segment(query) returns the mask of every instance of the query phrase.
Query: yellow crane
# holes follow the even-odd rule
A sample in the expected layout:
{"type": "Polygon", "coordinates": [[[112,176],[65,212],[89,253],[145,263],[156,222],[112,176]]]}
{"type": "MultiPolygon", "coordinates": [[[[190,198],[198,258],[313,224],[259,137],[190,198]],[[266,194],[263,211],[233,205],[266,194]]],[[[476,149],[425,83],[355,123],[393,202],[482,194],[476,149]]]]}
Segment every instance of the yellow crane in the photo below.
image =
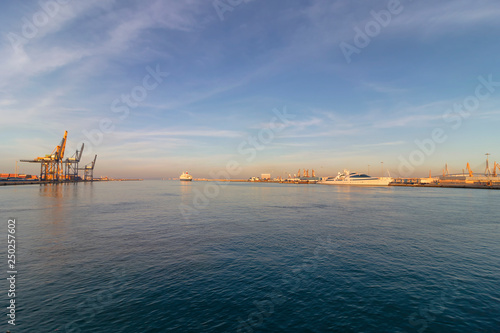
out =
{"type": "Polygon", "coordinates": [[[63,160],[66,146],[67,136],[67,131],[65,131],[62,141],[59,147],[58,155],[59,161],[61,161],[63,160]]]}
{"type": "Polygon", "coordinates": [[[63,138],[58,146],[53,150],[51,154],[46,155],[43,157],[38,157],[33,160],[21,160],[21,162],[38,163],[42,164],[41,165],[40,180],[45,181],[58,181],[63,179],[64,177],[63,159],[65,151],[67,136],[67,131],[65,131],[63,138]]]}
{"type": "Polygon", "coordinates": [[[497,177],[497,173],[496,169],[498,168],[500,171],[500,163],[499,165],[496,161],[494,164],[493,176],[496,177],[497,177]]]}
{"type": "Polygon", "coordinates": [[[467,162],[467,169],[469,173],[469,177],[473,177],[473,171],[471,170],[469,162],[467,162]]]}

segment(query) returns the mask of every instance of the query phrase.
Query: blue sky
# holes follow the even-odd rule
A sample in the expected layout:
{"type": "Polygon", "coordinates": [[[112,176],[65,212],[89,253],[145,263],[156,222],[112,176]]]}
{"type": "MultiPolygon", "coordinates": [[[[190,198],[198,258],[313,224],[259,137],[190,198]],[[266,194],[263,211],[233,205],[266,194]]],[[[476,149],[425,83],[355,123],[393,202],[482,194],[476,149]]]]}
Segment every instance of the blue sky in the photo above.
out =
{"type": "MultiPolygon", "coordinates": [[[[268,172],[276,176],[296,173],[299,168],[314,169],[323,177],[346,168],[380,174],[382,165],[394,175],[427,175],[430,169],[437,176],[447,162],[451,172],[461,172],[468,161],[476,172],[484,171],[485,153],[492,153],[490,159],[500,161],[498,126],[500,122],[500,20],[500,8],[496,1],[298,1],[197,1],[93,1],[44,0],[38,1],[2,1],[0,13],[0,172],[14,172],[15,161],[50,153],[68,129],[67,155],[71,155],[82,142],[87,142],[83,162],[89,162],[94,153],[99,154],[95,174],[117,177],[175,177],[185,170],[200,178],[224,169],[230,160],[242,168],[234,178],[243,178],[268,172]],[[281,122],[272,124],[277,112],[290,115],[281,122]]],[[[39,173],[35,166],[22,164],[20,172],[39,173]]]]}

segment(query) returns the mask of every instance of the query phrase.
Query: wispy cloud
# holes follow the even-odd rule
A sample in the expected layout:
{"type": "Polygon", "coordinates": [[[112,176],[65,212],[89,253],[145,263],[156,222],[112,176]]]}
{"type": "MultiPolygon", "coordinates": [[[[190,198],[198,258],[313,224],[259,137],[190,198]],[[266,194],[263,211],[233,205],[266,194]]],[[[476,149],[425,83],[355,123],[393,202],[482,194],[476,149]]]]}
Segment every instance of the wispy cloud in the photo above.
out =
{"type": "Polygon", "coordinates": [[[201,129],[194,129],[192,128],[183,130],[166,128],[161,131],[150,131],[114,132],[113,135],[119,140],[134,140],[144,138],[149,138],[154,137],[158,138],[165,137],[200,137],[223,138],[237,138],[242,137],[243,133],[227,130],[201,129]]]}
{"type": "MultiPolygon", "coordinates": [[[[412,15],[405,16],[404,20],[407,20],[405,25],[412,27],[425,27],[429,30],[433,30],[436,32],[446,33],[441,29],[446,28],[456,28],[456,26],[486,24],[493,23],[498,25],[498,17],[500,13],[500,9],[497,5],[496,1],[487,0],[482,2],[481,5],[474,4],[466,0],[460,0],[456,1],[448,1],[436,3],[431,6],[427,6],[424,4],[415,4],[412,10],[412,15]]],[[[402,25],[404,22],[397,22],[402,25]]]]}
{"type": "Polygon", "coordinates": [[[393,141],[391,142],[386,142],[370,144],[356,145],[354,145],[354,147],[365,148],[370,148],[381,147],[390,146],[401,145],[407,143],[404,141],[393,141]]]}
{"type": "Polygon", "coordinates": [[[411,115],[393,119],[387,120],[378,121],[373,124],[373,127],[385,129],[383,128],[402,127],[411,127],[420,126],[429,122],[429,121],[442,120],[442,114],[433,115],[425,114],[421,114],[419,115],[411,115]]]}
{"type": "Polygon", "coordinates": [[[14,99],[3,99],[5,100],[0,100],[0,107],[2,107],[14,105],[18,103],[18,101],[14,99]]]}
{"type": "Polygon", "coordinates": [[[109,58],[122,55],[133,46],[146,30],[157,28],[187,31],[196,26],[197,22],[192,14],[193,2],[156,1],[146,6],[138,6],[133,9],[120,9],[103,14],[98,10],[104,7],[111,7],[112,1],[90,1],[85,3],[73,2],[60,8],[58,14],[54,16],[44,28],[39,31],[35,38],[25,40],[25,44],[21,44],[21,48],[3,48],[0,52],[0,59],[2,63],[2,70],[0,74],[0,90],[10,86],[15,78],[16,86],[42,74],[48,74],[69,65],[74,65],[83,59],[97,56],[109,58]],[[91,22],[87,22],[82,26],[93,38],[72,38],[71,36],[60,38],[53,36],[62,30],[76,24],[91,11],[97,15],[91,22]]]}
{"type": "Polygon", "coordinates": [[[375,92],[391,94],[394,93],[401,93],[406,92],[409,90],[406,88],[404,88],[392,86],[385,83],[365,82],[361,83],[371,90],[375,91],[375,92]]]}

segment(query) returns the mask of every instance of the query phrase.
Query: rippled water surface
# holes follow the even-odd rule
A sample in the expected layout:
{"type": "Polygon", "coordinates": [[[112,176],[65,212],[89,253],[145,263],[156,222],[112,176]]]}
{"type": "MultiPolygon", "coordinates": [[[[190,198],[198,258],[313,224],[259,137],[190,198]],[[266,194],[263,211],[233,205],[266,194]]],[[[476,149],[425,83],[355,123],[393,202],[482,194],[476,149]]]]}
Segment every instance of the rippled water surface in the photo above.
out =
{"type": "MultiPolygon", "coordinates": [[[[500,191],[428,188],[365,188],[306,185],[231,183],[224,186],[206,182],[143,181],[61,185],[0,187],[0,206],[4,237],[1,242],[6,257],[7,219],[16,217],[17,233],[16,327],[7,324],[6,314],[2,326],[14,332],[414,332],[500,332],[500,191]]],[[[6,293],[9,286],[4,282],[4,310],[8,303],[6,293]]]]}

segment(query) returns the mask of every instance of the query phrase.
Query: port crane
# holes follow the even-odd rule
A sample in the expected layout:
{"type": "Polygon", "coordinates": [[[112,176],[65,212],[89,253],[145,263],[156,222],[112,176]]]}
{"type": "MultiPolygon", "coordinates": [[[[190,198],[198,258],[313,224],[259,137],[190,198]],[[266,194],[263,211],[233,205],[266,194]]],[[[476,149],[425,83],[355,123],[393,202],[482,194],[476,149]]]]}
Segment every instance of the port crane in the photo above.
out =
{"type": "Polygon", "coordinates": [[[65,131],[63,138],[60,144],[53,150],[51,154],[46,155],[43,157],[38,157],[32,160],[21,160],[21,162],[36,163],[40,163],[41,167],[40,176],[40,180],[45,181],[58,181],[63,180],[64,176],[63,160],[64,156],[67,138],[67,131],[65,131]]]}
{"type": "Polygon", "coordinates": [[[489,155],[492,155],[489,153],[484,154],[487,156],[486,163],[485,172],[485,176],[491,176],[491,171],[489,167],[489,155]]]}
{"type": "Polygon", "coordinates": [[[84,171],[84,175],[83,180],[88,181],[93,181],[93,171],[94,169],[97,156],[98,155],[95,155],[94,160],[86,165],[85,164],[84,168],[80,168],[79,170],[83,170],[84,171]]]}
{"type": "Polygon", "coordinates": [[[469,177],[473,177],[473,171],[471,170],[469,162],[467,162],[467,168],[469,175],[469,177]]]}
{"type": "Polygon", "coordinates": [[[496,177],[497,177],[497,173],[496,169],[498,168],[500,171],[500,163],[499,165],[496,161],[494,164],[493,171],[493,176],[496,177]]]}
{"type": "Polygon", "coordinates": [[[443,177],[448,176],[449,176],[449,172],[447,163],[446,162],[445,167],[443,170],[443,177]]]}
{"type": "Polygon", "coordinates": [[[67,180],[74,181],[78,180],[78,165],[81,159],[83,153],[84,147],[84,143],[82,143],[80,150],[76,150],[75,154],[71,155],[73,156],[67,158],[64,162],[65,166],[65,179],[67,180]]]}

